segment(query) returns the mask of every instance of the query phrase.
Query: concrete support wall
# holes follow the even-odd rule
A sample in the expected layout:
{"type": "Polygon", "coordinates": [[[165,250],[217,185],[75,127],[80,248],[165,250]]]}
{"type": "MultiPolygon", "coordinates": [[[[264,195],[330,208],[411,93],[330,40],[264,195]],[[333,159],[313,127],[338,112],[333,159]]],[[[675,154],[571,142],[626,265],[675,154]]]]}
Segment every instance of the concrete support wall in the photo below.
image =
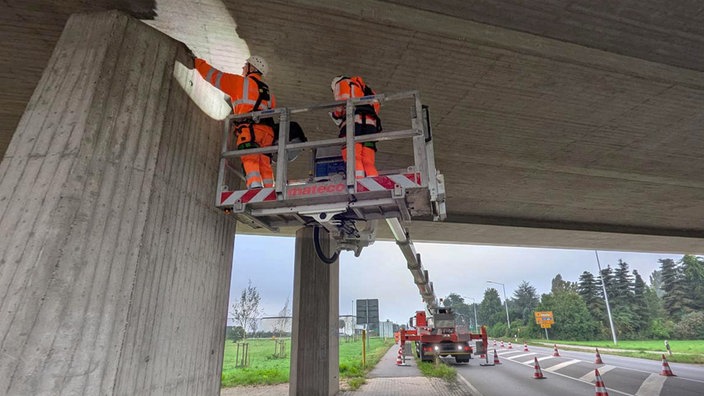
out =
{"type": "MultiPolygon", "coordinates": [[[[321,261],[315,251],[312,227],[303,227],[296,232],[292,337],[292,345],[289,394],[293,396],[325,396],[338,394],[339,386],[339,343],[338,338],[339,316],[339,261],[329,265],[321,261]]],[[[329,242],[327,230],[321,229],[322,249],[329,255],[329,242]]]]}
{"type": "Polygon", "coordinates": [[[175,61],[184,54],[182,45],[138,21],[116,12],[74,16],[70,19],[0,165],[0,395],[83,395],[218,395],[235,224],[213,208],[221,130],[221,124],[204,115],[189,99],[188,72],[174,78],[175,61]]]}

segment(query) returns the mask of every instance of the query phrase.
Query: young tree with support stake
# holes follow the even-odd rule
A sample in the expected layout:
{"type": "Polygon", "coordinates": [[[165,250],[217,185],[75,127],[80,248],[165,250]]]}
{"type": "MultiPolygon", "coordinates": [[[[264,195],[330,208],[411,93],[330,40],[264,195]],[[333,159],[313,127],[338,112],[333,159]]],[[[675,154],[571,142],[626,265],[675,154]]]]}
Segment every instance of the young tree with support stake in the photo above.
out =
{"type": "Polygon", "coordinates": [[[236,301],[232,306],[232,310],[231,319],[238,325],[245,329],[249,328],[254,332],[257,327],[256,322],[261,314],[261,308],[260,306],[261,298],[256,287],[252,285],[251,279],[250,278],[247,288],[243,289],[239,301],[236,301]]]}

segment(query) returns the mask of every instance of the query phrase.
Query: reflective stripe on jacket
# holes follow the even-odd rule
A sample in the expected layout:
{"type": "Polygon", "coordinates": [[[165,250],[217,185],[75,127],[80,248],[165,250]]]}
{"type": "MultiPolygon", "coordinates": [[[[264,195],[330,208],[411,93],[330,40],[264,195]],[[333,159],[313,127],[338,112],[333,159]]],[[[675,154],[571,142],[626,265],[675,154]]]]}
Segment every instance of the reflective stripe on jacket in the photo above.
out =
{"type": "MultiPolygon", "coordinates": [[[[366,86],[361,77],[357,76],[346,78],[339,81],[335,86],[334,92],[334,97],[336,101],[342,100],[346,100],[350,98],[356,98],[365,96],[364,91],[364,87],[366,86]]],[[[380,107],[379,102],[374,102],[371,106],[367,105],[358,107],[356,112],[357,114],[364,113],[368,114],[372,110],[375,115],[378,115],[380,107]],[[366,107],[370,110],[365,112],[361,107],[366,107]]],[[[333,116],[337,118],[344,118],[346,113],[344,106],[339,106],[334,109],[333,116]]]]}
{"type": "Polygon", "coordinates": [[[196,68],[202,77],[211,84],[231,97],[234,114],[243,114],[258,110],[272,109],[276,107],[276,101],[274,96],[269,91],[270,99],[268,100],[262,99],[257,109],[253,109],[261,93],[258,85],[254,80],[261,81],[261,75],[253,73],[245,77],[240,75],[223,72],[215,68],[202,59],[196,57],[195,64],[196,68]]]}

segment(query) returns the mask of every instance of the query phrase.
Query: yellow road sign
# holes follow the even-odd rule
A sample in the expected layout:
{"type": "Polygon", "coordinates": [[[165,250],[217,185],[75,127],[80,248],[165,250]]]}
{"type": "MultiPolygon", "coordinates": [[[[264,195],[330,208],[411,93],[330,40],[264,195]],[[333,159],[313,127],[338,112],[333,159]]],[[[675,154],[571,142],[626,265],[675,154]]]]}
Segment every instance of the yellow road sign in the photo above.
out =
{"type": "Polygon", "coordinates": [[[537,311],[533,314],[535,314],[536,324],[547,324],[549,325],[554,323],[553,312],[551,311],[537,311]]]}

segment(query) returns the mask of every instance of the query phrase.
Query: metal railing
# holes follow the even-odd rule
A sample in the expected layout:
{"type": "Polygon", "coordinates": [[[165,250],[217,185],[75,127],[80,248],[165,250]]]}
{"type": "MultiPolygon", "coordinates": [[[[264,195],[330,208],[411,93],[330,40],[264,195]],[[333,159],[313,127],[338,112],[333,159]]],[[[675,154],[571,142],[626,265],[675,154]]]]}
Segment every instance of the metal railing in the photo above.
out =
{"type": "Polygon", "coordinates": [[[436,201],[439,195],[445,192],[438,190],[438,184],[429,118],[427,107],[422,105],[418,91],[407,91],[389,95],[383,94],[368,96],[292,109],[283,107],[227,117],[225,123],[218,181],[218,200],[222,191],[229,191],[224,184],[225,174],[229,167],[227,160],[249,154],[273,154],[276,159],[275,188],[277,200],[287,200],[287,192],[288,156],[290,152],[333,146],[345,146],[347,150],[346,176],[345,183],[350,194],[355,193],[356,185],[354,158],[355,143],[374,141],[385,141],[408,138],[412,138],[414,159],[413,169],[420,175],[420,185],[429,189],[431,201],[436,201]],[[411,128],[359,136],[354,135],[354,115],[356,107],[369,104],[400,100],[412,98],[411,115],[411,128]],[[313,111],[333,109],[345,105],[346,113],[346,137],[298,143],[289,143],[291,115],[313,111]],[[229,150],[233,122],[239,119],[252,119],[258,122],[263,119],[278,117],[278,144],[274,146],[240,150],[229,150]]]}

